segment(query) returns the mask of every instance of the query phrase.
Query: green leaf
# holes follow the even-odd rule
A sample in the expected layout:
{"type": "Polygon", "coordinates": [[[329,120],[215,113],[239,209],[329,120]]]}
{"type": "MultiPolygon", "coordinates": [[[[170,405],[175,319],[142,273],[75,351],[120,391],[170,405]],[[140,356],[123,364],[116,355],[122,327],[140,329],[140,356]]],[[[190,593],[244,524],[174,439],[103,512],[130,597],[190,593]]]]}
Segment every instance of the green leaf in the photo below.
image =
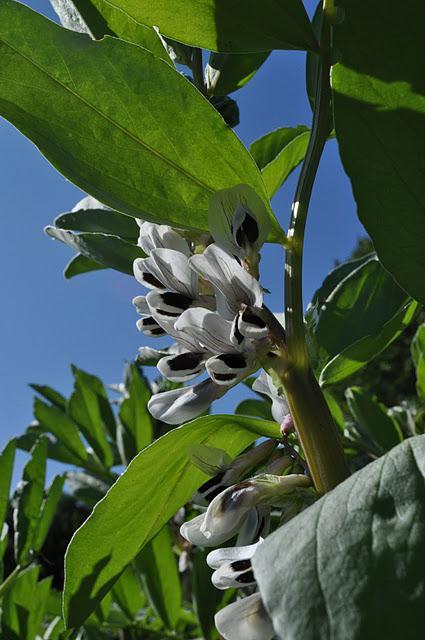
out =
{"type": "Polygon", "coordinates": [[[192,556],[193,567],[192,570],[192,590],[194,606],[195,610],[203,636],[207,640],[218,640],[219,636],[215,628],[214,617],[220,603],[224,594],[213,586],[211,578],[213,572],[208,565],[206,560],[209,550],[204,550],[200,548],[194,548],[192,556]]]}
{"type": "Polygon", "coordinates": [[[15,497],[14,519],[15,533],[15,555],[17,563],[23,565],[32,559],[40,517],[40,511],[43,500],[46,468],[47,446],[46,438],[42,437],[31,450],[31,458],[24,467],[22,479],[16,490],[15,497]]]}
{"type": "Polygon", "coordinates": [[[89,196],[84,198],[69,212],[63,213],[56,217],[54,221],[54,226],[61,229],[78,231],[79,232],[100,233],[117,236],[136,245],[139,234],[139,227],[135,219],[104,206],[98,201],[89,196]]]}
{"type": "Polygon", "coordinates": [[[114,462],[114,455],[107,438],[108,433],[115,436],[116,428],[115,418],[103,385],[100,379],[85,372],[74,366],[72,368],[74,379],[74,390],[68,402],[68,413],[70,417],[78,426],[87,441],[92,447],[99,459],[106,468],[110,468],[114,462]]]}
{"type": "Polygon", "coordinates": [[[39,394],[60,409],[65,410],[66,404],[66,398],[61,394],[57,391],[51,387],[46,385],[30,384],[29,386],[39,394]]]}
{"type": "Polygon", "coordinates": [[[53,434],[60,442],[68,448],[70,452],[77,456],[83,462],[89,458],[85,447],[81,440],[77,426],[73,420],[61,410],[54,406],[50,406],[39,399],[40,398],[34,398],[34,414],[42,429],[53,434]]]}
{"type": "Polygon", "coordinates": [[[408,440],[352,476],[266,539],[259,547],[253,559],[253,567],[262,597],[271,616],[278,638],[301,638],[305,640],[327,640],[331,638],[349,640],[379,640],[414,639],[425,622],[423,599],[425,588],[425,435],[408,440]]]}
{"type": "Polygon", "coordinates": [[[136,364],[133,363],[128,366],[127,373],[126,387],[127,395],[122,402],[119,409],[119,420],[125,432],[123,436],[127,461],[131,460],[134,456],[152,441],[153,429],[153,423],[152,418],[147,408],[147,404],[152,394],[148,381],[139,370],[136,364]]]}
{"type": "Polygon", "coordinates": [[[187,450],[191,444],[198,443],[226,449],[227,453],[233,457],[261,436],[279,438],[279,430],[276,423],[253,419],[226,415],[222,416],[206,416],[171,431],[138,454],[110,490],[103,500],[98,503],[90,516],[74,536],[66,555],[66,576],[64,594],[64,613],[68,626],[79,626],[108,591],[125,567],[158,532],[180,507],[188,501],[207,476],[191,465],[187,450]]]}
{"type": "Polygon", "coordinates": [[[13,471],[16,448],[16,440],[12,438],[0,454],[0,533],[1,533],[6,516],[9,502],[9,497],[10,487],[13,471]]]}
{"type": "Polygon", "coordinates": [[[422,35],[421,26],[425,20],[425,4],[421,2],[403,3],[383,3],[379,0],[364,3],[353,0],[342,0],[337,7],[346,18],[334,28],[334,47],[340,61],[333,69],[332,76],[334,103],[335,128],[344,167],[351,181],[360,219],[370,236],[384,267],[389,270],[402,287],[423,304],[425,303],[425,253],[422,246],[425,233],[423,174],[423,140],[425,136],[425,85],[422,60],[422,35]]]}
{"type": "MultiPolygon", "coordinates": [[[[48,434],[48,458],[57,461],[76,466],[80,466],[82,462],[80,458],[74,454],[57,439],[48,434]]],[[[46,433],[46,429],[35,423],[35,425],[28,427],[22,436],[17,438],[17,447],[24,451],[30,451],[39,437],[46,433]]]]}
{"type": "Polygon", "coordinates": [[[314,304],[307,311],[307,326],[315,357],[314,367],[321,384],[326,385],[338,382],[355,372],[386,348],[402,331],[410,322],[414,316],[417,306],[382,267],[377,259],[372,257],[355,269],[350,271],[352,264],[339,267],[339,274],[334,272],[326,279],[322,289],[316,295],[314,304]],[[349,272],[329,294],[330,287],[344,274],[346,268],[349,272]]]}
{"type": "Polygon", "coordinates": [[[225,96],[241,88],[248,83],[267,59],[271,52],[265,52],[242,54],[223,54],[211,53],[209,59],[205,72],[207,89],[209,93],[218,96],[225,96]]]}
{"type": "Polygon", "coordinates": [[[155,30],[137,22],[119,8],[104,0],[50,0],[63,25],[67,28],[75,31],[87,33],[96,39],[100,39],[107,35],[115,36],[144,47],[170,64],[170,59],[155,30]]]}
{"type": "Polygon", "coordinates": [[[130,566],[126,568],[112,588],[112,595],[113,599],[119,606],[129,619],[132,622],[137,613],[142,607],[146,606],[146,597],[142,590],[142,585],[130,566]]]}
{"type": "Polygon", "coordinates": [[[181,613],[182,597],[180,580],[176,558],[172,546],[172,540],[169,527],[165,525],[161,530],[142,550],[138,557],[137,562],[142,574],[146,592],[155,611],[166,626],[171,629],[175,629],[181,613]]]}
{"type": "Polygon", "coordinates": [[[52,482],[42,503],[39,515],[39,522],[36,534],[34,539],[33,548],[35,552],[39,551],[42,547],[50,527],[60,499],[62,495],[62,491],[65,480],[65,476],[57,475],[52,482]]]}
{"type": "Polygon", "coordinates": [[[67,279],[71,279],[72,277],[94,271],[102,270],[106,268],[105,266],[100,264],[89,258],[81,254],[77,254],[69,261],[64,270],[64,277],[67,279]]]}
{"type": "Polygon", "coordinates": [[[425,324],[421,324],[417,330],[411,344],[411,352],[416,371],[416,386],[418,397],[423,401],[425,401],[425,324]]]}
{"type": "Polygon", "coordinates": [[[310,129],[304,125],[300,125],[292,128],[281,128],[271,132],[260,138],[251,144],[250,149],[251,153],[260,169],[270,198],[276,193],[290,174],[304,159],[310,137],[310,129]]]}
{"type": "Polygon", "coordinates": [[[372,454],[381,455],[400,443],[403,439],[402,433],[395,419],[390,416],[385,406],[377,401],[373,396],[364,389],[357,387],[352,387],[346,390],[345,394],[350,411],[356,422],[356,426],[361,435],[363,435],[367,441],[372,443],[372,454]]]}
{"type": "MultiPolygon", "coordinates": [[[[270,207],[262,178],[251,156],[214,108],[181,74],[143,48],[108,36],[96,43],[83,34],[67,31],[13,0],[2,0],[0,7],[0,64],[3,70],[0,80],[0,113],[33,141],[52,164],[70,180],[105,204],[126,214],[145,219],[204,230],[208,229],[207,216],[210,197],[214,191],[241,183],[249,183],[270,207]]],[[[269,207],[276,239],[282,239],[282,232],[269,207]]]]}
{"type": "Polygon", "coordinates": [[[38,582],[39,572],[39,566],[33,565],[19,574],[12,586],[7,592],[2,602],[1,635],[2,640],[34,640],[38,634],[42,632],[42,621],[46,609],[52,578],[50,577],[38,582]]]}
{"type": "Polygon", "coordinates": [[[242,401],[236,408],[235,413],[239,415],[245,415],[254,417],[258,417],[267,420],[273,420],[271,413],[271,407],[270,402],[263,400],[253,399],[249,398],[242,401]]]}
{"type": "Polygon", "coordinates": [[[66,244],[78,252],[82,253],[85,257],[106,267],[112,268],[131,275],[133,274],[133,263],[136,258],[145,257],[143,251],[135,245],[123,240],[117,236],[109,235],[98,233],[76,233],[51,226],[46,226],[45,231],[49,236],[66,244]]]}
{"type": "MultiPolygon", "coordinates": [[[[301,0],[287,0],[283,3],[277,3],[272,0],[264,0],[260,5],[254,0],[235,0],[230,3],[217,0],[206,0],[200,3],[195,0],[146,0],[142,3],[132,0],[115,0],[108,3],[134,19],[137,23],[152,26],[158,26],[161,34],[181,42],[214,51],[240,53],[278,49],[317,49],[317,43],[314,37],[309,20],[301,0]]],[[[93,0],[95,5],[103,4],[104,0],[93,0]]]]}

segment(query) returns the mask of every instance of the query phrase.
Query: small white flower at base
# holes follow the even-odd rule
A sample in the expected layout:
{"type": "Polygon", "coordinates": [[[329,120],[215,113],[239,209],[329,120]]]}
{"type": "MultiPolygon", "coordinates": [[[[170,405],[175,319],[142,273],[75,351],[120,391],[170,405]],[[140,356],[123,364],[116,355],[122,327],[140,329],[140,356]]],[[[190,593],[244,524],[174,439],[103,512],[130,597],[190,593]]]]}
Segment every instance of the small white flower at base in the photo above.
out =
{"type": "Polygon", "coordinates": [[[276,635],[270,618],[265,608],[259,593],[255,593],[247,597],[232,603],[219,611],[215,616],[215,625],[219,633],[226,640],[270,640],[276,635]]]}
{"type": "Polygon", "coordinates": [[[232,521],[226,520],[221,527],[216,527],[213,532],[205,530],[205,524],[206,512],[181,525],[180,534],[188,541],[197,546],[210,547],[222,544],[232,537],[236,534],[246,518],[246,513],[239,518],[232,521]]]}
{"type": "Polygon", "coordinates": [[[229,588],[244,588],[256,584],[251,562],[253,556],[261,541],[254,544],[250,545],[217,549],[209,553],[207,557],[207,563],[211,568],[215,570],[212,576],[212,582],[217,589],[223,590],[229,588]]]}

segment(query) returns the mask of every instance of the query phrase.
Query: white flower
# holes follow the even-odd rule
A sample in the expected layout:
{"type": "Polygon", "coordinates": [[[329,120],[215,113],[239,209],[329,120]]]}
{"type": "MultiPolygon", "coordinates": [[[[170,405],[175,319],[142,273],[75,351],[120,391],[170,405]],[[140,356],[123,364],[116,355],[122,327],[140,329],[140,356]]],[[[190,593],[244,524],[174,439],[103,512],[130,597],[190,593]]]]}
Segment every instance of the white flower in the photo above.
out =
{"type": "Polygon", "coordinates": [[[285,502],[289,494],[310,486],[311,480],[305,476],[296,474],[281,476],[262,474],[229,487],[223,491],[212,500],[205,513],[182,525],[180,532],[183,537],[194,544],[204,546],[216,546],[230,539],[242,528],[251,510],[261,505],[279,505],[285,502]]]}
{"type": "Polygon", "coordinates": [[[272,378],[263,370],[254,382],[252,386],[253,390],[261,394],[267,395],[272,401],[272,405],[271,410],[273,418],[281,425],[290,415],[289,407],[285,396],[283,392],[280,394],[273,383],[272,378]]]}
{"type": "Polygon", "coordinates": [[[192,446],[188,452],[192,461],[195,465],[206,473],[213,476],[199,488],[194,497],[195,502],[208,503],[226,488],[236,483],[267,459],[276,448],[277,444],[276,440],[269,439],[264,442],[248,450],[247,452],[240,455],[234,460],[230,460],[225,452],[220,450],[202,445],[192,446]],[[212,456],[216,464],[211,464],[212,456]]]}
{"type": "MultiPolygon", "coordinates": [[[[157,366],[162,375],[170,380],[183,382],[195,377],[211,366],[213,372],[217,354],[233,354],[239,352],[232,344],[230,340],[231,323],[220,318],[218,314],[203,308],[194,307],[182,313],[176,323],[173,318],[164,318],[154,311],[153,318],[162,328],[165,332],[175,338],[182,347],[178,353],[166,356],[158,361],[157,366]]],[[[252,370],[259,367],[253,363],[253,358],[241,358],[236,362],[228,364],[224,363],[225,368],[224,372],[225,380],[220,379],[220,370],[216,378],[212,372],[211,377],[217,384],[230,384],[236,382],[252,370]]]]}
{"type": "Polygon", "coordinates": [[[262,307],[263,301],[263,292],[259,282],[240,265],[237,260],[216,244],[211,244],[202,254],[193,256],[189,260],[191,267],[204,279],[211,283],[216,293],[217,303],[217,309],[222,316],[232,320],[241,309],[241,305],[262,307]]]}
{"type": "Polygon", "coordinates": [[[140,228],[138,246],[149,256],[153,250],[159,248],[164,248],[173,249],[182,253],[188,256],[190,255],[190,250],[187,241],[168,225],[159,225],[154,223],[137,220],[140,228]]]}
{"type": "Polygon", "coordinates": [[[209,553],[206,559],[207,563],[214,571],[211,579],[216,588],[222,590],[229,588],[242,588],[252,585],[256,583],[251,562],[253,556],[262,540],[251,545],[222,548],[217,549],[209,553]]]}
{"type": "Polygon", "coordinates": [[[252,254],[257,253],[266,239],[270,228],[270,219],[265,204],[253,189],[247,185],[241,184],[230,188],[215,192],[211,198],[208,217],[210,230],[216,242],[231,256],[237,256],[242,259],[252,254]]]}
{"type": "Polygon", "coordinates": [[[220,635],[226,640],[271,640],[275,634],[271,620],[265,608],[259,593],[255,593],[231,604],[220,610],[215,616],[215,625],[220,635]]]}
{"type": "Polygon", "coordinates": [[[151,397],[148,403],[148,409],[153,417],[169,424],[179,424],[194,419],[207,410],[213,401],[223,394],[223,390],[208,379],[201,382],[196,385],[156,394],[151,397]]]}

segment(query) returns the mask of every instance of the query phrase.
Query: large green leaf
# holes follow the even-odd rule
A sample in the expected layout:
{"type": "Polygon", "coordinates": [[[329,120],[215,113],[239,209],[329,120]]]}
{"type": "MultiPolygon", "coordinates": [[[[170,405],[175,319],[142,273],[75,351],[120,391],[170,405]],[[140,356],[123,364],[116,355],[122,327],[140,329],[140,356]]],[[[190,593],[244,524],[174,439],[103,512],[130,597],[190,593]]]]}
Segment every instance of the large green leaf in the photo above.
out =
{"type": "Polygon", "coordinates": [[[33,565],[18,575],[12,586],[7,592],[2,603],[1,632],[1,640],[35,640],[42,632],[42,620],[47,606],[52,577],[39,581],[39,566],[33,565]]]}
{"type": "Polygon", "coordinates": [[[310,137],[310,129],[304,125],[300,125],[292,128],[281,128],[268,133],[251,144],[250,150],[262,173],[263,179],[270,197],[274,195],[289,175],[303,160],[306,152],[310,137]]]}
{"type": "Polygon", "coordinates": [[[66,266],[64,270],[64,278],[69,279],[76,276],[94,271],[102,270],[106,268],[104,265],[100,264],[89,258],[79,253],[72,257],[66,266]]]}
{"type": "Polygon", "coordinates": [[[181,586],[176,557],[172,547],[172,541],[169,526],[165,525],[161,530],[143,549],[139,555],[138,562],[143,578],[146,592],[153,607],[157,614],[168,628],[175,629],[181,613],[182,597],[181,586]]]}
{"type": "MultiPolygon", "coordinates": [[[[204,230],[208,228],[207,220],[210,197],[215,190],[249,182],[269,206],[262,178],[251,156],[214,108],[184,76],[145,49],[111,37],[93,42],[88,36],[63,29],[24,6],[9,0],[0,0],[0,112],[37,145],[50,162],[70,180],[108,206],[133,216],[204,230]]],[[[275,238],[282,238],[282,231],[271,213],[275,238]]]]}
{"type": "Polygon", "coordinates": [[[14,463],[16,447],[16,440],[11,440],[0,454],[0,533],[1,533],[6,516],[9,502],[9,495],[14,463]]]}
{"type": "Polygon", "coordinates": [[[50,0],[63,25],[67,28],[78,32],[87,33],[96,39],[100,39],[107,35],[116,36],[142,46],[169,63],[171,62],[158,34],[154,29],[138,23],[118,7],[105,0],[50,0]]]}
{"type": "Polygon", "coordinates": [[[103,499],[96,506],[89,518],[75,534],[67,551],[65,564],[66,572],[64,595],[64,613],[68,626],[79,626],[108,591],[125,567],[156,534],[181,506],[187,502],[207,477],[190,463],[187,451],[190,444],[197,443],[224,448],[233,457],[261,436],[280,437],[277,423],[235,416],[206,416],[171,431],[138,454],[103,499]]]}
{"type": "Polygon", "coordinates": [[[326,296],[332,284],[338,279],[334,273],[325,281],[323,291],[318,293],[314,303],[307,312],[307,323],[316,372],[322,385],[338,382],[355,372],[376,356],[392,342],[411,321],[415,313],[417,306],[384,269],[376,258],[372,257],[351,272],[337,284],[335,288],[326,296]]]}
{"type": "MultiPolygon", "coordinates": [[[[76,466],[80,466],[82,462],[78,456],[74,454],[55,437],[52,437],[49,433],[48,442],[48,458],[57,461],[76,466]]],[[[29,452],[39,437],[46,433],[46,429],[37,423],[27,428],[23,435],[17,438],[17,445],[19,449],[29,452]]]]}
{"type": "Polygon", "coordinates": [[[425,584],[425,435],[408,440],[352,476],[305,511],[279,529],[261,544],[253,559],[254,569],[262,597],[271,616],[278,637],[282,639],[327,640],[331,638],[349,640],[414,640],[421,634],[425,624],[424,592],[425,584]]]}
{"type": "Polygon", "coordinates": [[[269,56],[270,52],[264,52],[244,54],[223,54],[211,53],[207,67],[205,72],[207,89],[209,93],[218,96],[225,96],[241,88],[249,82],[269,56]]]}
{"type": "MultiPolygon", "coordinates": [[[[140,24],[159,27],[162,34],[181,42],[214,51],[240,53],[278,49],[317,49],[317,44],[307,15],[301,0],[286,0],[282,3],[277,3],[273,0],[265,0],[260,4],[254,0],[202,0],[146,0],[142,2],[135,0],[109,0],[108,5],[120,10],[140,24]]],[[[105,0],[91,0],[95,6],[104,6],[105,0]]]]}
{"type": "Polygon", "coordinates": [[[78,457],[83,464],[88,458],[88,454],[79,434],[77,426],[73,420],[59,408],[46,404],[38,398],[34,398],[34,415],[38,421],[42,429],[53,434],[71,453],[78,457]]]}
{"type": "Polygon", "coordinates": [[[124,240],[116,236],[99,233],[76,233],[51,226],[45,228],[46,233],[53,238],[62,242],[81,253],[87,258],[105,267],[109,267],[123,272],[129,274],[133,274],[133,263],[136,258],[144,257],[144,253],[139,247],[124,240]]]}
{"type": "Polygon", "coordinates": [[[423,159],[423,140],[425,136],[425,76],[423,72],[423,39],[422,26],[425,21],[425,3],[419,1],[407,3],[371,1],[342,0],[337,5],[345,17],[334,29],[334,43],[339,62],[334,68],[332,74],[334,101],[335,128],[344,167],[351,180],[360,218],[373,241],[379,257],[383,264],[412,296],[425,304],[425,253],[423,245],[425,234],[425,201],[423,159]]]}
{"type": "Polygon", "coordinates": [[[366,439],[366,443],[371,445],[371,452],[378,456],[388,451],[393,447],[399,444],[403,439],[402,433],[395,419],[390,416],[385,406],[377,401],[369,392],[359,387],[352,387],[346,390],[345,394],[348,406],[356,422],[357,428],[361,435],[366,439]]]}
{"type": "Polygon", "coordinates": [[[421,324],[417,330],[411,344],[411,350],[412,358],[414,362],[416,371],[416,387],[419,398],[423,401],[425,401],[425,324],[421,324]]]}
{"type": "Polygon", "coordinates": [[[115,436],[116,427],[114,415],[110,405],[102,382],[97,378],[73,366],[72,369],[74,377],[74,390],[68,402],[68,413],[77,425],[103,465],[107,468],[112,467],[114,460],[114,455],[107,438],[108,432],[115,436]]]}
{"type": "Polygon", "coordinates": [[[15,555],[17,563],[24,564],[32,559],[40,518],[40,510],[43,502],[46,468],[47,446],[46,438],[42,437],[35,445],[31,452],[31,458],[24,467],[22,479],[17,488],[15,494],[14,522],[15,530],[15,555]]]}
{"type": "Polygon", "coordinates": [[[108,208],[104,207],[97,201],[91,197],[87,197],[77,204],[72,211],[63,213],[56,217],[54,221],[54,226],[62,229],[93,233],[100,233],[117,236],[136,245],[139,234],[139,227],[135,219],[108,208]]]}
{"type": "Polygon", "coordinates": [[[273,420],[271,413],[271,402],[265,399],[260,400],[258,399],[250,398],[246,399],[239,403],[234,412],[239,415],[245,415],[253,417],[258,417],[267,420],[273,420]]]}

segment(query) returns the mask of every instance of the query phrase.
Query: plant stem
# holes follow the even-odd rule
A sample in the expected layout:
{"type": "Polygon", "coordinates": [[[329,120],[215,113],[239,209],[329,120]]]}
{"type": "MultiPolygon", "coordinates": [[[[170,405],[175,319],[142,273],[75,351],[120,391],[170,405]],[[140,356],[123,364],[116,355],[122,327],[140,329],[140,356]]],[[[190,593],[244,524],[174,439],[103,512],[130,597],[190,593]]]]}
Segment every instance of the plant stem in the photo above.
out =
{"type": "Polygon", "coordinates": [[[21,565],[18,564],[14,569],[0,585],[0,598],[4,596],[4,595],[11,586],[19,574],[22,568],[21,565]]]}
{"type": "Polygon", "coordinates": [[[194,48],[192,62],[191,66],[193,77],[194,82],[197,88],[206,96],[206,90],[204,80],[203,66],[202,59],[202,49],[198,48],[194,48]]]}
{"type": "Polygon", "coordinates": [[[322,392],[310,368],[307,346],[305,336],[302,288],[302,266],[304,235],[308,210],[313,186],[322,153],[329,131],[328,122],[331,99],[330,77],[331,57],[331,26],[324,12],[320,40],[321,50],[315,97],[312,130],[306,155],[300,175],[294,199],[288,236],[289,244],[286,251],[285,280],[285,324],[288,355],[288,366],[279,374],[287,394],[288,400],[300,441],[304,451],[313,481],[318,492],[323,493],[331,489],[348,476],[348,470],[338,432],[322,392]]]}

